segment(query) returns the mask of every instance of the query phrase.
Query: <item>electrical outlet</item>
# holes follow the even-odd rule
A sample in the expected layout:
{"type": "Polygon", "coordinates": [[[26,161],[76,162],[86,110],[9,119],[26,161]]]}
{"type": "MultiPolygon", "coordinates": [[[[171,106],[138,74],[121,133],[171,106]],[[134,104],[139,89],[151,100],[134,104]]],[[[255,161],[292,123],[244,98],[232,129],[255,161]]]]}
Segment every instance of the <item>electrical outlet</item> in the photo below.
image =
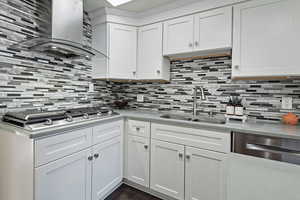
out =
{"type": "Polygon", "coordinates": [[[293,98],[291,97],[282,97],[282,109],[292,109],[293,107],[293,98]]]}
{"type": "Polygon", "coordinates": [[[137,95],[137,102],[144,102],[144,95],[137,95]]]}

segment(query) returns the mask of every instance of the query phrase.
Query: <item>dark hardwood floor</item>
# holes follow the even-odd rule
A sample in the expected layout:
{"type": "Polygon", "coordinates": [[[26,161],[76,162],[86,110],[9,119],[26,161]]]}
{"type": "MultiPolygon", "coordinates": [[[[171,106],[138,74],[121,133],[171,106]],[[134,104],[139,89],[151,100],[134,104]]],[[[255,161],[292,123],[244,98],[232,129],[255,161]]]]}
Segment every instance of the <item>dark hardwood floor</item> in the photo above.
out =
{"type": "Polygon", "coordinates": [[[104,200],[162,200],[153,196],[138,190],[129,186],[123,184],[122,186],[121,186],[114,192],[108,197],[104,200]]]}

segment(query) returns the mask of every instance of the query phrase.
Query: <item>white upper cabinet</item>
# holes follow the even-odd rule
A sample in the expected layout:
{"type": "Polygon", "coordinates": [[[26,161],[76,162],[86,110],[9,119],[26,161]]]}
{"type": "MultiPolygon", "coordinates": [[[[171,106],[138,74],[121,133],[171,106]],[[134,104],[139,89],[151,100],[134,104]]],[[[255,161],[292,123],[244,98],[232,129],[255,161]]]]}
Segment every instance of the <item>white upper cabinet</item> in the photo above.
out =
{"type": "Polygon", "coordinates": [[[299,35],[300,33],[300,0],[257,0],[255,1],[251,1],[238,5],[234,6],[234,21],[233,44],[233,78],[265,77],[296,76],[300,76],[300,70],[298,58],[298,49],[300,45],[299,35]]]}
{"type": "Polygon", "coordinates": [[[183,17],[172,20],[166,21],[164,24],[164,39],[163,54],[165,55],[169,55],[181,53],[189,52],[193,51],[194,37],[194,16],[186,16],[188,17],[183,17]]]}
{"type": "Polygon", "coordinates": [[[162,50],[163,46],[163,27],[162,23],[157,23],[159,24],[155,24],[139,28],[138,35],[138,58],[137,77],[138,79],[149,80],[157,79],[162,80],[169,80],[170,76],[170,62],[168,59],[164,58],[162,50]]]}
{"type": "Polygon", "coordinates": [[[195,15],[195,19],[194,40],[195,40],[194,45],[196,51],[208,50],[217,49],[226,49],[226,48],[230,49],[232,45],[232,7],[223,8],[214,10],[202,13],[195,15]]]}
{"type": "Polygon", "coordinates": [[[198,14],[167,21],[164,24],[164,42],[163,55],[171,55],[187,53],[204,51],[211,50],[223,50],[231,48],[232,28],[232,7],[226,7],[224,8],[216,9],[212,11],[205,12],[198,14]]]}
{"type": "Polygon", "coordinates": [[[110,33],[109,38],[109,78],[116,79],[136,79],[137,45],[137,28],[135,27],[116,24],[109,24],[109,29],[110,33]]]}
{"type": "Polygon", "coordinates": [[[198,53],[204,51],[227,50],[231,48],[232,41],[232,7],[226,7],[193,15],[177,18],[163,22],[140,27],[130,26],[111,23],[97,24],[93,26],[93,47],[98,50],[107,54],[108,58],[93,58],[93,78],[96,79],[154,80],[161,80],[170,81],[170,61],[165,56],[169,56],[190,53],[198,53]]]}
{"type": "Polygon", "coordinates": [[[222,153],[189,147],[186,147],[185,184],[185,200],[225,200],[226,196],[226,168],[227,154],[222,153]]]}
{"type": "Polygon", "coordinates": [[[137,57],[137,28],[133,26],[130,26],[108,23],[93,26],[93,47],[98,50],[102,52],[107,54],[108,58],[100,58],[94,57],[92,62],[93,66],[93,79],[136,79],[137,57]]]}

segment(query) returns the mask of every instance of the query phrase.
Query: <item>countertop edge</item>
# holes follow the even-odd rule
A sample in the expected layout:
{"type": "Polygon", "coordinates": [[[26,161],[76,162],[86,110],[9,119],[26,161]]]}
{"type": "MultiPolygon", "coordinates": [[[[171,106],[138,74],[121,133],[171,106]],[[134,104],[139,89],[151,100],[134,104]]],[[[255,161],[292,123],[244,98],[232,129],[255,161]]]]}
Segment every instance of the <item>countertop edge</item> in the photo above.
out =
{"type": "Polygon", "coordinates": [[[211,130],[223,132],[226,134],[229,134],[233,132],[237,132],[249,134],[261,135],[273,137],[277,137],[300,140],[300,126],[290,126],[281,124],[263,123],[244,123],[238,122],[222,124],[217,124],[198,122],[194,122],[160,118],[160,113],[154,113],[139,111],[116,111],[121,114],[107,118],[101,119],[96,119],[76,124],[73,124],[68,126],[56,127],[46,130],[37,131],[33,132],[27,131],[21,128],[9,125],[5,123],[0,123],[0,128],[13,133],[20,135],[27,136],[31,139],[39,139],[44,138],[50,136],[56,135],[73,130],[91,126],[95,124],[99,124],[115,120],[127,118],[132,119],[138,120],[149,121],[155,123],[160,123],[185,127],[191,128],[211,130]]]}

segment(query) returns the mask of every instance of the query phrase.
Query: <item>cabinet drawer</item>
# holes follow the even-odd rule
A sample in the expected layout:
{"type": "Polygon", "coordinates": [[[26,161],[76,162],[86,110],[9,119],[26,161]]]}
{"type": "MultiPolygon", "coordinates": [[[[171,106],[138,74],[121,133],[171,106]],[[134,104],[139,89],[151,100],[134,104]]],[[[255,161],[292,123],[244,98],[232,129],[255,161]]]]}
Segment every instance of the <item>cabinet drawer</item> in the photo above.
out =
{"type": "Polygon", "coordinates": [[[185,145],[214,151],[223,152],[227,153],[230,152],[230,143],[231,137],[229,133],[224,133],[206,130],[197,129],[191,128],[179,127],[170,125],[166,125],[153,123],[151,126],[151,130],[152,134],[151,137],[155,139],[171,142],[185,145]]]}
{"type": "Polygon", "coordinates": [[[128,134],[133,135],[146,137],[150,137],[150,122],[140,121],[132,120],[128,120],[128,134]]]}
{"type": "Polygon", "coordinates": [[[107,123],[95,126],[94,128],[93,126],[93,144],[97,144],[111,139],[115,137],[119,136],[122,134],[123,126],[123,121],[115,121],[113,122],[107,123]]]}
{"type": "Polygon", "coordinates": [[[92,128],[87,128],[85,129],[77,130],[67,133],[47,138],[35,141],[35,167],[40,166],[50,162],[66,156],[79,151],[88,147],[92,145],[92,128]]]}

